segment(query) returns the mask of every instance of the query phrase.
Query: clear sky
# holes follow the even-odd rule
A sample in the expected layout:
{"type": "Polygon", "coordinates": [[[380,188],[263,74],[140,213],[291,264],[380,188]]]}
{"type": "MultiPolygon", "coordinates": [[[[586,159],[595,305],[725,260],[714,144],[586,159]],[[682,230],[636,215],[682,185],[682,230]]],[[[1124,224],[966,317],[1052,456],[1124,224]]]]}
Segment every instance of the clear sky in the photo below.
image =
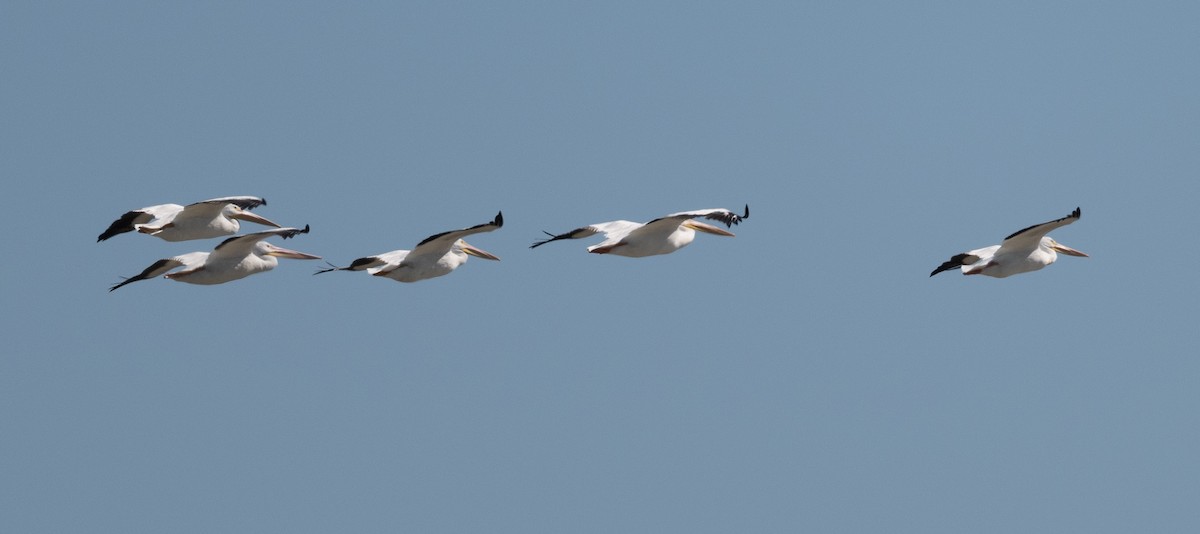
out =
{"type": "Polygon", "coordinates": [[[5,209],[2,274],[4,353],[0,360],[0,530],[7,532],[996,532],[1184,532],[1200,530],[1200,376],[1195,203],[1200,193],[1200,7],[1190,2],[8,2],[0,4],[0,197],[5,209]],[[344,271],[313,277],[322,262],[286,261],[269,273],[210,288],[157,279],[106,290],[161,257],[211,248],[216,240],[170,243],[134,234],[96,243],[96,235],[125,210],[230,195],[266,196],[263,217],[313,231],[281,244],[343,265],[360,256],[407,248],[433,233],[483,223],[503,209],[506,226],[470,240],[503,261],[473,260],[450,276],[409,285],[344,271]],[[641,259],[588,255],[584,240],[527,248],[543,235],[593,223],[749,203],[752,213],[731,238],[705,235],[673,255],[641,259]],[[928,272],[955,253],[992,244],[1026,226],[1064,216],[1078,205],[1084,217],[1052,235],[1092,257],[1065,257],[1046,270],[1001,280],[928,272]]]}

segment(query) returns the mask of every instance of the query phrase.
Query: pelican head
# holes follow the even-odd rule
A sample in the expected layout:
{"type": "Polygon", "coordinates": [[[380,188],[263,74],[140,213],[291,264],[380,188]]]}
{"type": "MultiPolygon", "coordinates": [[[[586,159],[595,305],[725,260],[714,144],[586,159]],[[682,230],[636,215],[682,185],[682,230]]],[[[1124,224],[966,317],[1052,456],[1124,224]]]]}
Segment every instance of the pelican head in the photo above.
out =
{"type": "Polygon", "coordinates": [[[479,249],[470,245],[460,238],[455,244],[456,247],[466,254],[484,259],[499,261],[501,259],[496,256],[481,249],[479,249]]]}
{"type": "Polygon", "coordinates": [[[712,225],[711,225],[695,220],[690,219],[683,222],[681,226],[695,230],[711,234],[723,236],[736,236],[733,233],[712,225]]]}
{"type": "Polygon", "coordinates": [[[259,255],[270,256],[293,259],[302,259],[306,260],[321,259],[321,257],[288,249],[274,245],[268,242],[262,241],[257,246],[259,255]]]}
{"type": "Polygon", "coordinates": [[[222,211],[225,217],[232,219],[239,219],[264,225],[278,228],[282,226],[235,204],[227,204],[222,211]]]}
{"type": "Polygon", "coordinates": [[[1083,257],[1090,257],[1086,253],[1076,250],[1061,244],[1054,240],[1054,239],[1047,236],[1043,238],[1043,244],[1052,250],[1056,251],[1056,252],[1072,256],[1083,257]]]}

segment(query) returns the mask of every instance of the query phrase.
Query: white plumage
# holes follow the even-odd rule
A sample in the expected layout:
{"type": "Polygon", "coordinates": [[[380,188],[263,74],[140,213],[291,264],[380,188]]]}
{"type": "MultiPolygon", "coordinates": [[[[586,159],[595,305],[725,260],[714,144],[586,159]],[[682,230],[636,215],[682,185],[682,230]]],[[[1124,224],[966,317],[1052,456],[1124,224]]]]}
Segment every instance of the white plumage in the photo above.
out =
{"type": "Polygon", "coordinates": [[[220,284],[274,269],[278,263],[277,257],[296,259],[320,259],[320,257],[279,247],[265,241],[268,237],[279,236],[285,239],[310,231],[307,225],[304,229],[282,228],[238,236],[224,240],[210,252],[193,252],[159,260],[139,273],[111,287],[112,291],[130,283],[163,275],[168,279],[194,284],[207,285],[220,284]],[[182,270],[171,272],[182,266],[182,270]]]}
{"type": "Polygon", "coordinates": [[[389,278],[401,282],[409,283],[442,276],[450,273],[465,263],[470,255],[490,260],[500,260],[496,256],[470,245],[462,239],[466,236],[495,230],[503,226],[503,217],[501,211],[491,222],[477,225],[467,228],[439,233],[422,240],[413,250],[398,250],[356,259],[348,267],[338,267],[331,264],[331,268],[318,270],[314,275],[337,270],[352,271],[366,271],[371,275],[389,278]]]}
{"type": "Polygon", "coordinates": [[[580,239],[600,233],[604,234],[605,240],[587,248],[588,252],[598,254],[611,254],[629,257],[643,257],[671,253],[688,245],[695,239],[696,231],[725,236],[734,236],[733,233],[693,219],[702,218],[719,221],[730,227],[749,217],[748,204],[742,216],[726,209],[706,209],[675,213],[644,223],[621,220],[592,224],[558,235],[545,232],[551,238],[533,243],[530,248],[534,248],[550,242],[566,239],[580,239]]]}
{"type": "Polygon", "coordinates": [[[1028,227],[1010,235],[999,245],[995,245],[958,254],[935,269],[930,276],[955,268],[961,268],[964,275],[981,275],[1002,278],[1017,274],[1039,270],[1055,262],[1059,253],[1087,258],[1087,254],[1061,244],[1046,235],[1054,229],[1073,223],[1081,217],[1081,211],[1078,207],[1069,215],[1059,219],[1028,227]]]}
{"type": "Polygon", "coordinates": [[[240,228],[239,219],[279,228],[278,224],[250,212],[253,208],[266,204],[266,199],[250,196],[233,196],[206,200],[183,206],[176,204],[155,205],[127,212],[110,224],[109,228],[99,236],[97,241],[103,241],[120,234],[135,231],[173,242],[218,237],[237,233],[240,228]]]}

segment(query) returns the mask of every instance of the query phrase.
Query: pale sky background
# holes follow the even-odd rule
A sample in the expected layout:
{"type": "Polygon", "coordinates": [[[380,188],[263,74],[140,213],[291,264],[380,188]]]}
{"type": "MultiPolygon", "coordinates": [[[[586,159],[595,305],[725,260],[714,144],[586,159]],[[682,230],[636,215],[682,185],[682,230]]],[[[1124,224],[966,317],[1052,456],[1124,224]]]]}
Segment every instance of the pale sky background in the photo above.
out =
{"type": "Polygon", "coordinates": [[[502,532],[506,533],[717,532],[1063,533],[1192,532],[1200,530],[1200,343],[1196,198],[1200,195],[1200,6],[1190,2],[45,2],[5,1],[0,6],[0,195],[6,213],[2,260],[4,353],[0,363],[0,532],[502,532]],[[469,240],[504,260],[471,262],[447,277],[407,285],[350,272],[311,277],[321,262],[284,261],[275,271],[212,288],[151,279],[108,293],[108,286],[165,256],[213,247],[217,240],[170,243],[134,234],[96,243],[96,235],[125,210],[230,195],[259,195],[270,202],[256,212],[285,225],[312,225],[312,233],[280,244],[345,264],[356,257],[410,247],[430,234],[485,222],[503,209],[505,228],[469,240]],[[675,255],[639,259],[588,255],[593,239],[526,248],[542,234],[615,219],[648,220],[671,212],[748,204],[753,214],[728,238],[704,235],[675,255]],[[1066,215],[1078,205],[1084,217],[1052,235],[1092,258],[1065,258],[1043,271],[1001,280],[928,272],[955,253],[996,243],[1014,230],[1066,215]]]}

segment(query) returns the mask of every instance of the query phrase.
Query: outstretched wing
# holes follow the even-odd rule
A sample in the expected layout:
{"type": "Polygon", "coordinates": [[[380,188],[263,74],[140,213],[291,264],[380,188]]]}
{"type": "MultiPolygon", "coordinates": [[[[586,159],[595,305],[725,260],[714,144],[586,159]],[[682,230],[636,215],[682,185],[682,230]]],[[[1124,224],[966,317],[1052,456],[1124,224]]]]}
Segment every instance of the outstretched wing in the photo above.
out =
{"type": "Polygon", "coordinates": [[[395,268],[410,252],[406,250],[398,250],[372,256],[364,257],[356,259],[347,267],[339,267],[330,263],[330,268],[325,268],[317,270],[314,274],[320,274],[337,270],[354,271],[359,271],[366,270],[372,274],[380,269],[389,268],[395,268]]]}
{"type": "Polygon", "coordinates": [[[134,210],[127,212],[110,224],[110,225],[103,233],[98,236],[97,242],[103,241],[122,233],[133,231],[136,224],[144,224],[150,220],[152,216],[146,212],[134,210]]]}
{"type": "Polygon", "coordinates": [[[711,220],[715,220],[724,223],[728,228],[738,224],[743,220],[749,217],[748,203],[744,208],[744,215],[739,215],[727,209],[706,209],[675,213],[653,220],[646,224],[648,226],[652,225],[659,221],[667,219],[676,220],[680,223],[684,220],[700,217],[711,220]]]}
{"type": "Polygon", "coordinates": [[[164,204],[128,211],[112,223],[103,233],[98,236],[97,242],[106,240],[117,235],[135,230],[137,226],[156,222],[165,223],[172,219],[185,208],[176,204],[164,204]]]}
{"type": "Polygon", "coordinates": [[[991,258],[1000,247],[998,244],[991,246],[958,254],[949,259],[934,270],[930,275],[930,277],[945,271],[975,264],[984,259],[991,258]]]}
{"type": "Polygon", "coordinates": [[[1078,206],[1072,213],[1065,217],[1028,227],[1018,231],[1005,238],[1001,245],[1001,251],[996,254],[1007,253],[1031,252],[1039,246],[1042,238],[1055,229],[1073,223],[1081,217],[1081,211],[1078,206]]]}
{"type": "Polygon", "coordinates": [[[190,270],[197,270],[202,269],[205,261],[210,254],[206,252],[195,252],[158,260],[137,275],[125,279],[121,282],[110,287],[110,292],[130,283],[138,281],[157,277],[165,274],[179,267],[186,267],[190,270]]]}
{"type": "Polygon", "coordinates": [[[551,238],[533,243],[529,248],[534,248],[550,242],[566,239],[577,239],[589,237],[598,233],[605,234],[606,239],[603,243],[616,242],[635,230],[643,226],[643,224],[624,220],[618,220],[585,226],[557,235],[545,232],[551,238]]]}
{"type": "MultiPolygon", "coordinates": [[[[655,219],[629,233],[651,240],[659,240],[664,239],[675,231],[686,221],[702,217],[706,219],[720,221],[730,228],[749,216],[747,204],[745,208],[745,215],[741,216],[727,209],[706,209],[675,213],[655,219]]],[[[717,228],[703,223],[693,223],[712,229],[711,231],[724,232],[717,228]]]]}
{"type": "Polygon", "coordinates": [[[299,234],[309,233],[310,229],[307,224],[303,229],[293,228],[281,228],[268,230],[227,238],[214,248],[210,259],[215,262],[245,257],[252,253],[254,247],[258,242],[276,235],[286,240],[299,234]]]}
{"type": "Polygon", "coordinates": [[[228,204],[234,204],[243,209],[250,210],[268,203],[265,198],[250,196],[231,196],[229,197],[223,197],[205,200],[190,204],[185,209],[203,205],[216,205],[219,207],[228,204]]]}
{"type": "Polygon", "coordinates": [[[174,220],[181,221],[191,219],[209,220],[218,218],[227,204],[235,204],[246,211],[267,203],[263,198],[248,196],[233,196],[211,199],[197,202],[187,205],[175,216],[174,220]]]}
{"type": "Polygon", "coordinates": [[[462,229],[443,232],[428,237],[421,241],[407,256],[415,257],[429,255],[439,258],[447,253],[458,240],[470,235],[493,231],[503,226],[503,219],[502,212],[498,212],[491,222],[485,223],[462,229]]]}

